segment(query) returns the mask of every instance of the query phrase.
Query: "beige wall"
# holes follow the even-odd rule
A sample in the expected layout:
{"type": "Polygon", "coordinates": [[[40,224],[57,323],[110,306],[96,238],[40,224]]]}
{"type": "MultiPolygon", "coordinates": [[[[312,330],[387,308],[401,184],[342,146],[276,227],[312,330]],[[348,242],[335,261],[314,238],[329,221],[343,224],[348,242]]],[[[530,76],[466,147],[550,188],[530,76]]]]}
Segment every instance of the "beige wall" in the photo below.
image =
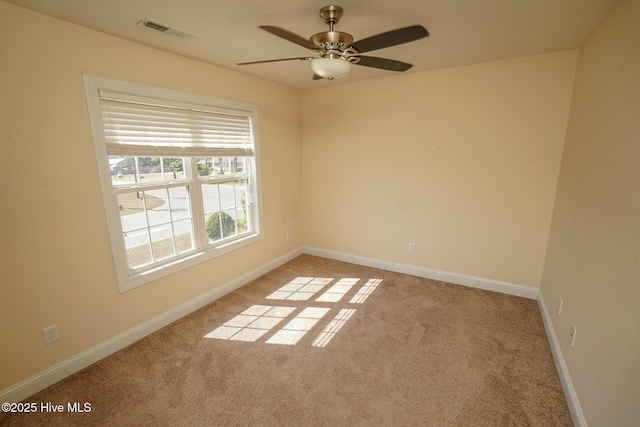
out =
{"type": "Polygon", "coordinates": [[[640,0],[623,0],[586,43],[581,51],[547,254],[541,291],[552,320],[566,364],[587,422],[591,426],[623,426],[640,425],[640,110],[640,0]],[[578,330],[574,346],[569,345],[568,337],[571,324],[575,324],[578,330]],[[559,297],[564,299],[564,309],[559,317],[555,308],[559,297]]]}
{"type": "Polygon", "coordinates": [[[562,52],[392,77],[302,91],[301,99],[302,116],[303,212],[304,244],[308,246],[454,273],[536,287],[540,282],[578,54],[577,49],[562,52]],[[408,253],[408,242],[416,243],[416,253],[408,253]]]}
{"type": "Polygon", "coordinates": [[[1,288],[0,306],[0,391],[140,324],[301,246],[301,192],[299,104],[297,91],[244,75],[132,43],[0,2],[0,111],[3,165],[0,183],[1,288]],[[250,103],[258,104],[262,161],[264,223],[266,240],[123,294],[117,291],[103,211],[83,92],[82,73],[146,84],[250,103]],[[61,340],[45,347],[41,329],[54,323],[59,326],[61,340]],[[293,241],[286,242],[286,231],[293,232],[293,241]]]}

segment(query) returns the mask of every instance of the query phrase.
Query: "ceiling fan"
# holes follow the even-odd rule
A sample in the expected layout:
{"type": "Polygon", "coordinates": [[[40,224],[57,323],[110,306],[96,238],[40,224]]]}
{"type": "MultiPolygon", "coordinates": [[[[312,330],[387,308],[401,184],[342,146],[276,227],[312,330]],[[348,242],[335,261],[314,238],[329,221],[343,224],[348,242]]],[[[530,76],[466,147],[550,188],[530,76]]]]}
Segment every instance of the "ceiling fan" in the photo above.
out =
{"type": "Polygon", "coordinates": [[[369,37],[354,43],[351,34],[335,31],[333,27],[343,15],[343,9],[338,6],[325,6],[320,11],[320,16],[329,27],[329,31],[318,33],[307,39],[280,27],[264,25],[260,28],[279,37],[311,50],[315,52],[315,56],[275,59],[240,63],[236,65],[244,65],[295,60],[311,61],[311,66],[314,80],[321,79],[333,80],[347,75],[352,64],[393,71],[401,72],[410,69],[413,65],[403,62],[384,58],[361,55],[363,53],[394,46],[418,40],[429,36],[429,32],[423,26],[415,25],[390,31],[369,37]]]}

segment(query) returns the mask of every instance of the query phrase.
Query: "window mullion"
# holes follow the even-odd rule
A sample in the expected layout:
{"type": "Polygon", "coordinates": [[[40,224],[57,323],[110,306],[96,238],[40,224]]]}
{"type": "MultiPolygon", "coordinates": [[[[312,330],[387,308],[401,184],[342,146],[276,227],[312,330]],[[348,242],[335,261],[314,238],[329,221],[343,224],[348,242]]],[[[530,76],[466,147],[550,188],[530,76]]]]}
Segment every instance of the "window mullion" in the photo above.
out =
{"type": "Polygon", "coordinates": [[[176,237],[174,224],[173,211],[171,197],[171,192],[167,188],[167,202],[169,217],[169,225],[171,232],[171,240],[173,251],[173,255],[178,254],[176,242],[176,237]]]}
{"type": "Polygon", "coordinates": [[[202,192],[202,183],[197,172],[197,158],[191,157],[189,160],[192,179],[190,186],[190,196],[193,222],[194,232],[194,238],[196,242],[196,248],[201,251],[207,244],[206,228],[204,218],[204,204],[202,192]]]}
{"type": "MultiPolygon", "coordinates": [[[[147,226],[146,227],[146,232],[148,240],[150,258],[151,262],[155,262],[156,260],[154,251],[153,247],[153,243],[149,218],[146,200],[145,194],[146,193],[142,192],[143,196],[142,197],[144,213],[146,221],[147,226]]],[[[137,158],[136,160],[136,166],[137,164],[137,158]]]]}
{"type": "Polygon", "coordinates": [[[217,188],[218,208],[219,215],[218,216],[219,225],[220,229],[220,236],[223,241],[225,237],[222,220],[222,216],[223,210],[222,205],[220,183],[216,183],[217,188]]]}
{"type": "Polygon", "coordinates": [[[184,179],[183,181],[169,182],[163,182],[147,184],[134,183],[130,185],[114,185],[113,190],[118,194],[130,192],[136,192],[166,189],[188,185],[189,181],[184,179]]]}
{"type": "Polygon", "coordinates": [[[235,231],[237,235],[239,231],[238,229],[238,225],[237,198],[236,185],[236,181],[232,181],[233,197],[233,204],[234,208],[233,213],[234,213],[235,231]]]}

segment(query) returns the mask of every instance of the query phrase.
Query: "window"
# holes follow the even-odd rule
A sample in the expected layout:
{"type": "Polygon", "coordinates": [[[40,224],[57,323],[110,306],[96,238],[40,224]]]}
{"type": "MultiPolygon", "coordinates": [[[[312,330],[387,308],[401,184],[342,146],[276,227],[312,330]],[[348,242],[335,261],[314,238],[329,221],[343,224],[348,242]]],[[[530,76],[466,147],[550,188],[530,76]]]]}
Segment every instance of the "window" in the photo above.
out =
{"type": "Polygon", "coordinates": [[[84,75],[85,90],[97,165],[118,284],[121,292],[136,287],[195,264],[262,239],[258,171],[257,108],[253,105],[84,75]]]}

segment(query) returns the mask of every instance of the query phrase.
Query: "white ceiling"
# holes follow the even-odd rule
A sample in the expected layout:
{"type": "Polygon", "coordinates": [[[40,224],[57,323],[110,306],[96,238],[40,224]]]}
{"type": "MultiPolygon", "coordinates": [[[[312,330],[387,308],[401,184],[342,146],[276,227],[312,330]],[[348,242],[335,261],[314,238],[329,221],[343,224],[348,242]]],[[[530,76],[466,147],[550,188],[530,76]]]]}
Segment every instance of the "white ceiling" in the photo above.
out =
{"type": "MultiPolygon", "coordinates": [[[[407,73],[549,52],[579,47],[620,0],[405,0],[392,2],[376,0],[298,0],[6,0],[11,3],[117,36],[283,84],[295,88],[309,88],[329,84],[326,80],[313,81],[309,61],[293,61],[254,65],[236,66],[238,62],[306,56],[313,52],[259,29],[259,25],[279,26],[306,38],[329,29],[319,16],[319,9],[330,4],[336,4],[344,8],[344,15],[334,29],[351,34],[357,40],[398,28],[419,24],[427,28],[431,34],[428,38],[366,54],[413,63],[414,67],[407,73]],[[143,18],[150,18],[194,34],[193,38],[184,40],[135,25],[143,18]]],[[[354,65],[350,75],[332,84],[389,76],[397,73],[354,65]]]]}

